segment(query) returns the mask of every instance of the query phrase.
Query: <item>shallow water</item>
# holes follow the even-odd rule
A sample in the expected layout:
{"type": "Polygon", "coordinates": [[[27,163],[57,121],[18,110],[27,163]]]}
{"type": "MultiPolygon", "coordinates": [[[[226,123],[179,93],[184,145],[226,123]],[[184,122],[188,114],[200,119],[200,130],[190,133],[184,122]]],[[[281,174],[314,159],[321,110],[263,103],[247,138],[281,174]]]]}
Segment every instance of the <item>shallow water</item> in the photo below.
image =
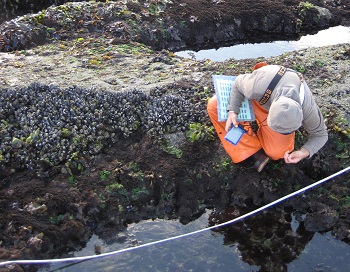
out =
{"type": "MultiPolygon", "coordinates": [[[[271,211],[253,217],[243,223],[231,225],[216,231],[207,231],[178,239],[105,257],[74,264],[70,263],[61,263],[41,269],[40,271],[73,271],[77,272],[88,271],[237,271],[257,271],[263,266],[270,271],[350,271],[350,247],[346,243],[333,239],[330,233],[323,234],[306,232],[292,214],[283,215],[277,211],[271,211]],[[269,236],[270,231],[276,231],[278,237],[269,236]]],[[[117,251],[123,248],[151,242],[187,233],[208,227],[208,223],[216,216],[209,210],[197,220],[187,225],[183,225],[177,221],[161,220],[150,220],[130,225],[124,234],[127,241],[108,245],[101,240],[97,236],[93,236],[85,249],[74,253],[74,256],[85,256],[94,255],[94,245],[100,245],[102,253],[117,251]]]]}
{"type": "Polygon", "coordinates": [[[213,61],[224,61],[233,58],[238,60],[240,59],[253,58],[278,56],[286,52],[290,52],[307,48],[315,47],[319,47],[338,44],[350,43],[350,27],[339,26],[320,31],[316,34],[303,36],[297,41],[278,41],[267,43],[243,44],[227,47],[223,47],[217,50],[213,49],[205,50],[201,50],[197,52],[191,51],[183,51],[175,53],[177,56],[199,60],[209,59],[213,61]]]}

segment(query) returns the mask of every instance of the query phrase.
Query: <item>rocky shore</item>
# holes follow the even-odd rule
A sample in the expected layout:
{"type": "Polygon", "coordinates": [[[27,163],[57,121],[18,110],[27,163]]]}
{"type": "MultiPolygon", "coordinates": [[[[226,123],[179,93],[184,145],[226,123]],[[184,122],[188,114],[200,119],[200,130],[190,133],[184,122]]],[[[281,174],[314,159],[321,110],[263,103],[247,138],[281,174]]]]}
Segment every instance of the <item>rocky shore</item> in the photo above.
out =
{"type": "MultiPolygon", "coordinates": [[[[214,209],[220,212],[231,207],[239,207],[242,211],[266,204],[349,166],[349,137],[350,107],[349,94],[350,44],[297,51],[266,59],[229,60],[224,62],[199,61],[177,57],[170,49],[156,50],[152,46],[130,40],[111,38],[95,33],[77,35],[72,38],[58,39],[41,45],[0,53],[1,88],[0,95],[0,260],[60,257],[67,252],[84,246],[93,232],[111,243],[118,238],[118,233],[130,223],[149,218],[178,219],[185,224],[201,215],[205,209],[214,209]],[[215,135],[206,111],[206,101],[214,92],[211,76],[215,74],[235,75],[249,71],[258,60],[296,69],[303,73],[325,117],[330,137],[325,147],[312,158],[295,165],[285,165],[283,161],[271,162],[262,173],[253,173],[251,160],[235,165],[228,158],[215,135]]],[[[332,231],[335,238],[350,243],[350,200],[349,175],[347,174],[307,194],[288,201],[279,211],[282,215],[291,211],[304,215],[298,218],[308,231],[332,231]]],[[[297,137],[297,145],[301,145],[307,136],[301,129],[297,137]]],[[[33,271],[37,269],[17,266],[13,269],[33,271]]],[[[68,10],[75,5],[68,5],[68,10]]]]}

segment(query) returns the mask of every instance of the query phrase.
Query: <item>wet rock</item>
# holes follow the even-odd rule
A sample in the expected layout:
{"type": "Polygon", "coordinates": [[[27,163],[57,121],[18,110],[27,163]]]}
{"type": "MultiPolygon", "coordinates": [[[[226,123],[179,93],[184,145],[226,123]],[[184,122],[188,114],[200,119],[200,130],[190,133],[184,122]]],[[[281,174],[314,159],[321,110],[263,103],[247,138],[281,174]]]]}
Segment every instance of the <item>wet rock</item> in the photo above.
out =
{"type": "Polygon", "coordinates": [[[339,218],[336,211],[328,207],[327,207],[322,210],[317,212],[307,214],[305,220],[305,228],[306,230],[315,232],[320,231],[327,231],[333,228],[337,222],[338,222],[339,218]]]}
{"type": "Polygon", "coordinates": [[[164,206],[164,210],[165,214],[170,215],[172,215],[174,211],[174,206],[170,204],[168,204],[164,206]]]}
{"type": "Polygon", "coordinates": [[[16,20],[4,23],[0,28],[0,35],[1,39],[0,46],[0,51],[9,52],[9,51],[18,50],[38,45],[46,43],[46,33],[43,27],[39,27],[22,23],[16,20]]]}
{"type": "Polygon", "coordinates": [[[332,232],[333,236],[338,239],[341,240],[349,242],[350,240],[350,231],[349,227],[345,225],[341,225],[341,226],[335,228],[332,232]]]}
{"type": "Polygon", "coordinates": [[[22,267],[16,264],[10,264],[12,265],[8,265],[3,268],[0,268],[0,271],[3,272],[23,272],[26,270],[22,269],[22,267]]]}
{"type": "Polygon", "coordinates": [[[68,242],[68,246],[73,247],[77,244],[77,241],[81,246],[83,245],[87,242],[90,236],[90,231],[85,225],[80,222],[76,220],[70,220],[62,225],[61,229],[62,233],[64,236],[63,240],[69,241],[68,242]]]}
{"type": "Polygon", "coordinates": [[[43,239],[44,234],[42,233],[41,233],[37,235],[33,237],[32,237],[28,240],[27,245],[34,251],[40,252],[39,251],[41,250],[43,242],[42,237],[43,239]]]}

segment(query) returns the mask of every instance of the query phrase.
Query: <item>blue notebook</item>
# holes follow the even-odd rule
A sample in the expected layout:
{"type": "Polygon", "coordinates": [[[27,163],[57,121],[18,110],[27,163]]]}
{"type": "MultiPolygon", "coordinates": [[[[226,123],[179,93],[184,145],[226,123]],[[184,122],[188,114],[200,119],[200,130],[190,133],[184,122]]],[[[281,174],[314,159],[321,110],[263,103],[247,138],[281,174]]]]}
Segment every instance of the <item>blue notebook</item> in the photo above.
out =
{"type": "MultiPolygon", "coordinates": [[[[218,102],[218,121],[222,122],[227,120],[228,113],[227,111],[227,107],[232,86],[236,76],[217,75],[213,75],[212,77],[217,98],[218,102]]],[[[237,121],[254,121],[255,117],[251,101],[248,99],[246,97],[241,106],[237,121]]]]}
{"type": "Polygon", "coordinates": [[[230,142],[235,145],[237,145],[239,141],[243,135],[245,132],[246,134],[246,130],[239,126],[237,127],[233,126],[225,136],[224,139],[230,142]]]}

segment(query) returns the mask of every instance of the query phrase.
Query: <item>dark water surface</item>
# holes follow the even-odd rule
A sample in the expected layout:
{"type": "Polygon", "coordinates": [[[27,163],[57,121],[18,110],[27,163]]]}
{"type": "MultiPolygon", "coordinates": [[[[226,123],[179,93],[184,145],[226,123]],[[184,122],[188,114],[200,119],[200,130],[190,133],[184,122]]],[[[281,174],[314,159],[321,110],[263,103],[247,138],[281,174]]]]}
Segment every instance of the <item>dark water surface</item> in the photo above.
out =
{"type": "Polygon", "coordinates": [[[217,50],[216,49],[202,50],[197,52],[191,51],[185,51],[177,52],[176,55],[187,58],[193,57],[194,59],[199,60],[209,59],[213,61],[224,61],[233,58],[238,60],[240,59],[253,58],[278,56],[286,52],[290,52],[307,48],[315,47],[319,47],[346,43],[350,43],[350,27],[339,26],[320,31],[316,34],[303,36],[297,41],[278,41],[267,43],[243,44],[227,47],[223,47],[217,50]]]}
{"type": "MultiPolygon", "coordinates": [[[[345,243],[334,239],[330,233],[313,233],[305,231],[292,214],[283,215],[274,209],[252,217],[244,221],[229,225],[216,231],[207,231],[170,241],[109,256],[74,264],[70,263],[61,263],[39,270],[43,271],[72,271],[76,272],[89,271],[229,271],[258,271],[262,267],[267,271],[350,271],[350,247],[345,243]]],[[[172,237],[206,228],[216,215],[208,209],[199,219],[187,225],[183,225],[177,221],[165,220],[150,220],[130,225],[126,232],[121,235],[126,238],[124,243],[116,243],[108,245],[97,237],[93,236],[85,249],[73,253],[74,257],[95,255],[94,245],[101,245],[101,253],[113,252],[121,249],[172,237]]]]}

